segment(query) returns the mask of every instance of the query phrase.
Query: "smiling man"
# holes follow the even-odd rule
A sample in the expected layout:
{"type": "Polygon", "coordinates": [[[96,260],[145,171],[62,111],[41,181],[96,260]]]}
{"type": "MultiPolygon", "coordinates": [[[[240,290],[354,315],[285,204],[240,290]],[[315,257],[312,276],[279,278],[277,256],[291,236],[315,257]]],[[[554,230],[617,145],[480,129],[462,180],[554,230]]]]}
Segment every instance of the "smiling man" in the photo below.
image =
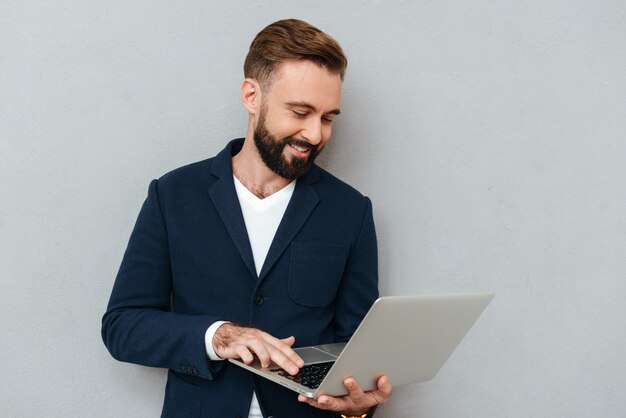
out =
{"type": "Polygon", "coordinates": [[[313,163],[331,137],[333,120],[340,112],[342,83],[347,61],[337,41],[305,22],[292,19],[273,23],[261,31],[253,41],[245,62],[241,98],[249,116],[245,138],[231,141],[218,156],[174,170],[151,183],[121,265],[102,324],[102,334],[105,344],[116,360],[169,369],[162,417],[302,417],[371,416],[376,405],[387,401],[392,389],[386,377],[379,378],[377,389],[364,393],[353,378],[344,382],[350,394],[340,397],[321,396],[314,401],[223,361],[228,358],[239,358],[249,364],[256,355],[264,366],[274,362],[294,376],[304,364],[291,347],[348,340],[377,296],[377,249],[370,200],[313,163]]]}

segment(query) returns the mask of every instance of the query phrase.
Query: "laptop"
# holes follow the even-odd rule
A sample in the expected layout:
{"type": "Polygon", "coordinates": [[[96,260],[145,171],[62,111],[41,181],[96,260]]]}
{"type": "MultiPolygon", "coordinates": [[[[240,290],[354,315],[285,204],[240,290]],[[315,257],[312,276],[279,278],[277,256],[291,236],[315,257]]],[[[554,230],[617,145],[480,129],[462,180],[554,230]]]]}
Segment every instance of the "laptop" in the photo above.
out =
{"type": "Polygon", "coordinates": [[[267,368],[262,368],[257,358],[249,365],[238,359],[229,359],[230,362],[308,397],[315,398],[323,394],[341,396],[348,393],[343,383],[345,378],[352,376],[365,391],[375,389],[378,378],[383,374],[387,376],[393,386],[430,380],[435,376],[492,299],[493,293],[399,296],[381,297],[375,301],[348,343],[334,343],[294,349],[306,364],[296,376],[292,376],[273,363],[267,368]]]}

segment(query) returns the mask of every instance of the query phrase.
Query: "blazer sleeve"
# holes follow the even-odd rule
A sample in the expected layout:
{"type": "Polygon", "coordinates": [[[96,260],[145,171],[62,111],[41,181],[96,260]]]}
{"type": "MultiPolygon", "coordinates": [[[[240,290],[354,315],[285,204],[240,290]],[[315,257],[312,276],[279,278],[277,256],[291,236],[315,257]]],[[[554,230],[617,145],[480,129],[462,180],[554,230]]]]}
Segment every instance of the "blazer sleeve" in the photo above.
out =
{"type": "Polygon", "coordinates": [[[361,225],[356,242],[349,255],[343,277],[337,293],[335,308],[336,309],[334,325],[335,341],[348,341],[373,303],[378,297],[378,269],[377,242],[370,198],[365,197],[361,220],[361,225]]]}
{"type": "Polygon", "coordinates": [[[103,317],[101,333],[105,345],[113,357],[118,360],[147,366],[168,368],[183,373],[209,379],[220,369],[223,362],[210,361],[206,355],[204,335],[210,325],[221,317],[184,315],[171,311],[171,301],[172,277],[169,252],[168,235],[159,200],[158,181],[153,179],[131,236],[115,281],[107,310],[103,317]]]}

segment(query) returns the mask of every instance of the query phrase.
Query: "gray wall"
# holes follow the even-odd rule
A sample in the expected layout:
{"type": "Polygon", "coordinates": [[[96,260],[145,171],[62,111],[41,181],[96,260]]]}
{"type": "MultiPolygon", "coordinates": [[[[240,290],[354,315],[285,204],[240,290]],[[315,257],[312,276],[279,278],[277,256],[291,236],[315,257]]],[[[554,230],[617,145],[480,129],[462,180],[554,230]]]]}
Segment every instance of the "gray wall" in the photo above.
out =
{"type": "Polygon", "coordinates": [[[238,97],[243,57],[252,38],[264,25],[283,17],[301,17],[328,31],[341,42],[350,58],[340,119],[321,164],[372,197],[380,240],[382,293],[401,294],[495,290],[497,297],[440,373],[431,383],[398,387],[379,417],[623,417],[625,412],[626,212],[626,3],[619,1],[566,0],[528,1],[307,1],[246,2],[84,1],[28,2],[4,0],[0,5],[0,295],[2,308],[0,337],[1,415],[12,417],[155,417],[160,413],[165,371],[118,363],[109,356],[99,339],[100,322],[121,257],[150,179],[183,164],[212,156],[231,138],[243,135],[247,118],[238,97]]]}

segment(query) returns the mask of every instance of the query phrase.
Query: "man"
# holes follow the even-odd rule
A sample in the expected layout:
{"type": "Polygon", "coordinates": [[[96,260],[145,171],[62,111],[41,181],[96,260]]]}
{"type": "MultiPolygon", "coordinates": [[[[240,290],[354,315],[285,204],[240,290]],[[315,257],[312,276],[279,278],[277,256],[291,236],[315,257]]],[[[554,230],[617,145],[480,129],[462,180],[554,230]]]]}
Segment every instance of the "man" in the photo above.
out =
{"type": "Polygon", "coordinates": [[[392,388],[386,377],[379,378],[377,389],[364,393],[352,377],[344,382],[350,394],[342,397],[320,396],[316,401],[299,395],[222,360],[237,357],[249,364],[255,354],[266,367],[272,361],[295,376],[303,363],[291,347],[348,340],[378,295],[376,241],[370,200],[315,165],[313,161],[329,140],[333,120],[340,112],[341,85],[347,62],[339,45],[331,37],[304,22],[292,19],[273,23],[258,34],[251,46],[244,67],[245,79],[241,88],[242,101],[250,116],[245,139],[232,141],[216,157],[175,170],[152,182],[129,242],[102,323],[102,337],[109,351],[118,360],[169,369],[162,417],[308,417],[363,416],[388,399],[392,388]]]}

